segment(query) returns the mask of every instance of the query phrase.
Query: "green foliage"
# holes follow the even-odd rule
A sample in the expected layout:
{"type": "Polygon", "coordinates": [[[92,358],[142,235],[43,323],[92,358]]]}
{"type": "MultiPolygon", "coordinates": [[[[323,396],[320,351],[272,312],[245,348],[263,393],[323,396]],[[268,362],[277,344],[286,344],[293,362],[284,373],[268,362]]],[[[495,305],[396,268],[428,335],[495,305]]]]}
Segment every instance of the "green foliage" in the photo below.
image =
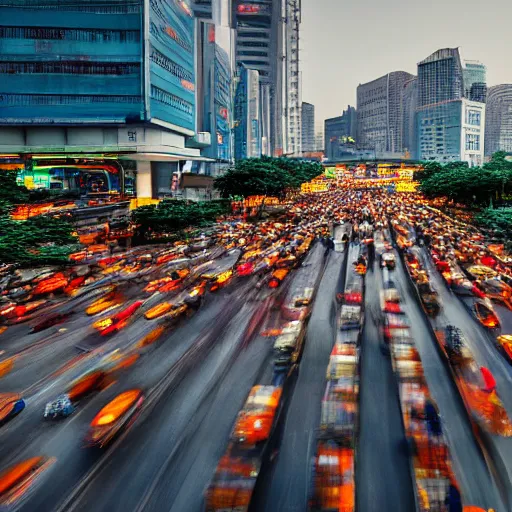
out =
{"type": "Polygon", "coordinates": [[[237,161],[234,167],[215,180],[215,188],[219,190],[223,197],[262,195],[282,197],[286,189],[297,188],[303,183],[307,182],[324,172],[320,163],[308,162],[285,158],[261,157],[263,158],[254,158],[237,161]]]}
{"type": "Polygon", "coordinates": [[[73,228],[68,222],[44,216],[33,217],[25,221],[13,221],[9,216],[13,204],[24,203],[29,200],[29,191],[24,187],[18,186],[16,182],[16,172],[1,172],[0,177],[0,263],[13,263],[25,266],[33,266],[49,264],[58,264],[67,262],[69,254],[76,249],[77,240],[71,233],[73,228]]]}
{"type": "Polygon", "coordinates": [[[2,171],[0,174],[0,201],[3,201],[14,204],[21,203],[25,203],[29,197],[29,191],[24,187],[18,186],[16,181],[17,171],[2,171]]]}
{"type": "Polygon", "coordinates": [[[59,219],[41,216],[31,218],[26,221],[14,221],[5,215],[0,217],[0,263],[15,263],[25,266],[33,266],[56,263],[65,263],[70,253],[76,250],[77,239],[71,234],[72,226],[68,223],[59,219]]]}
{"type": "Polygon", "coordinates": [[[428,197],[445,197],[458,203],[469,205],[484,205],[504,196],[512,190],[512,163],[505,160],[505,153],[496,153],[490,162],[480,167],[469,167],[466,162],[454,162],[444,165],[434,162],[425,163],[425,170],[416,176],[421,183],[420,190],[428,197]]]}
{"type": "Polygon", "coordinates": [[[220,216],[229,212],[230,206],[230,202],[225,200],[196,202],[191,202],[180,200],[167,200],[155,205],[144,206],[136,209],[132,212],[132,218],[137,226],[137,230],[135,236],[136,240],[142,242],[153,233],[174,233],[182,231],[187,228],[197,226],[197,227],[209,225],[213,222],[220,216]]]}
{"type": "Polygon", "coordinates": [[[475,222],[482,227],[493,230],[496,236],[504,238],[509,241],[512,240],[512,208],[493,209],[489,208],[475,216],[475,222]]]}

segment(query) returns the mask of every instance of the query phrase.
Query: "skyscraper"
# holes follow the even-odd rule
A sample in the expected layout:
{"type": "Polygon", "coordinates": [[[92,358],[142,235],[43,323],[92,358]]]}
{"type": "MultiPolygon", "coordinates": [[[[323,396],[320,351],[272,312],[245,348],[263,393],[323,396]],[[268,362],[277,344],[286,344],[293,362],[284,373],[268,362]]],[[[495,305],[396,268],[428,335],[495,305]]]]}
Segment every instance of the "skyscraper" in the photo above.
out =
{"type": "Polygon", "coordinates": [[[197,131],[210,133],[210,145],[202,148],[202,154],[216,162],[194,162],[195,167],[200,171],[204,169],[206,173],[214,175],[219,173],[231,163],[233,156],[233,137],[231,128],[233,120],[234,38],[234,32],[230,25],[231,16],[230,4],[231,0],[196,0],[191,5],[195,15],[197,27],[196,31],[197,67],[197,131]]]}
{"type": "Polygon", "coordinates": [[[470,63],[469,69],[463,68],[459,50],[450,48],[438,50],[418,64],[418,105],[416,119],[419,159],[446,162],[461,160],[466,161],[471,165],[479,165],[483,162],[484,146],[485,104],[481,101],[473,101],[471,97],[480,97],[475,86],[482,83],[472,81],[482,79],[485,68],[479,63],[470,63]]]}
{"type": "Polygon", "coordinates": [[[235,137],[235,159],[241,159],[261,156],[260,93],[260,87],[259,72],[243,65],[239,65],[238,70],[238,81],[235,96],[235,111],[234,115],[235,119],[234,127],[235,137]]]}
{"type": "Polygon", "coordinates": [[[489,88],[487,97],[486,112],[485,135],[485,154],[489,156],[498,151],[512,152],[512,84],[505,84],[494,86],[489,88]]]}
{"type": "MultiPolygon", "coordinates": [[[[268,116],[265,111],[261,117],[262,129],[262,137],[267,137],[262,146],[264,154],[268,152],[277,156],[284,154],[299,154],[301,145],[301,100],[299,58],[300,0],[234,0],[233,5],[233,16],[236,28],[236,61],[249,69],[256,69],[259,73],[261,88],[260,94],[262,99],[269,97],[268,116]]],[[[267,103],[262,101],[262,109],[267,103]]]]}
{"type": "Polygon", "coordinates": [[[417,157],[417,149],[416,116],[416,112],[418,100],[418,78],[414,78],[404,83],[403,87],[402,96],[403,120],[403,150],[409,154],[411,158],[416,159],[417,157]]]}
{"type": "Polygon", "coordinates": [[[297,155],[301,153],[302,138],[301,133],[302,126],[301,119],[301,76],[299,66],[299,38],[301,18],[301,0],[283,0],[285,5],[285,53],[284,57],[285,67],[285,82],[286,86],[285,105],[285,113],[286,125],[284,154],[297,155]]]}
{"type": "Polygon", "coordinates": [[[314,105],[306,102],[302,102],[302,147],[302,152],[311,152],[315,150],[315,109],[314,105]]]}
{"type": "Polygon", "coordinates": [[[403,111],[402,98],[404,83],[416,77],[404,71],[399,71],[390,73],[371,82],[359,85],[357,89],[357,145],[362,149],[370,149],[378,153],[388,152],[397,153],[403,151],[403,111]]]}
{"type": "Polygon", "coordinates": [[[330,160],[336,160],[343,156],[345,146],[350,145],[355,148],[355,143],[354,145],[356,126],[356,112],[355,108],[349,105],[347,110],[343,111],[342,116],[326,119],[324,123],[325,157],[330,160]]]}
{"type": "Polygon", "coordinates": [[[473,101],[485,102],[486,90],[486,66],[478,61],[470,61],[466,60],[464,63],[463,73],[464,83],[464,97],[473,101]]]}
{"type": "Polygon", "coordinates": [[[418,108],[452,100],[458,100],[464,97],[464,89],[463,68],[458,48],[452,48],[438,50],[418,64],[418,94],[418,108]]]}

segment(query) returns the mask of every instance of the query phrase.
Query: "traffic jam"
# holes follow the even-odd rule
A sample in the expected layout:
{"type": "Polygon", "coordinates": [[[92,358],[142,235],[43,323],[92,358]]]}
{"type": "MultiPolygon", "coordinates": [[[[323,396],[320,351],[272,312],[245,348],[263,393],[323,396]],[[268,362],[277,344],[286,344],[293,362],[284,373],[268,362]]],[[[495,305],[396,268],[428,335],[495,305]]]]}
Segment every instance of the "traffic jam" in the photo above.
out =
{"type": "Polygon", "coordinates": [[[113,253],[108,247],[94,246],[73,255],[69,267],[7,270],[0,277],[0,508],[7,510],[160,510],[224,512],[287,510],[336,511],[375,510],[379,486],[395,488],[383,510],[396,500],[408,510],[449,512],[506,511],[512,508],[512,260],[503,247],[465,221],[446,213],[416,194],[352,188],[299,195],[265,218],[251,221],[234,214],[186,240],[171,244],[142,246],[113,253]]]}

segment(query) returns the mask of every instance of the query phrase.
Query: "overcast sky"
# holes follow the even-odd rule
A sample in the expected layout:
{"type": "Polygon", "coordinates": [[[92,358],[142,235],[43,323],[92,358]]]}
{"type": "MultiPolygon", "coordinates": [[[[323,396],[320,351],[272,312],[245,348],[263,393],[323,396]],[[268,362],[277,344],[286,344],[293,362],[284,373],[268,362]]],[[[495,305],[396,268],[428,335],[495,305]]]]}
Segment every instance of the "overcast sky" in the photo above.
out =
{"type": "Polygon", "coordinates": [[[401,70],[416,74],[416,64],[439,48],[461,47],[463,59],[479,60],[487,66],[487,85],[512,83],[512,0],[302,0],[301,50],[302,80],[302,99],[315,105],[315,123],[318,128],[323,127],[323,119],[339,115],[348,104],[356,106],[356,89],[358,84],[367,82],[392,71],[401,70]]]}

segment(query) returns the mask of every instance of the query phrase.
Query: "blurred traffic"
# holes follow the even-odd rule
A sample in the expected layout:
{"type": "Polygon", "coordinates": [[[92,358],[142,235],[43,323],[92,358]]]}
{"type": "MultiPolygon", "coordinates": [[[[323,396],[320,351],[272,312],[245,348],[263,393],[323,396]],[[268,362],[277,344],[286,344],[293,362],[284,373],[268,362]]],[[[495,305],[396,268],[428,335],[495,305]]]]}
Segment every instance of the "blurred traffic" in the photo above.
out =
{"type": "Polygon", "coordinates": [[[0,472],[0,503],[10,510],[107,510],[115,504],[125,510],[287,510],[300,496],[300,510],[333,511],[374,510],[362,495],[375,477],[369,467],[389,467],[382,480],[400,488],[398,499],[420,511],[509,510],[512,487],[512,394],[512,261],[501,245],[488,240],[476,228],[434,207],[417,194],[401,194],[399,201],[385,190],[347,190],[301,195],[270,217],[249,221],[232,216],[190,239],[167,244],[113,250],[103,245],[73,254],[69,267],[6,271],[0,278],[0,472]],[[446,398],[435,385],[441,378],[459,402],[446,408],[446,398]],[[380,426],[366,424],[374,404],[384,410],[380,426]],[[379,459],[365,429],[387,446],[379,459]],[[463,433],[452,436],[444,427],[445,417],[450,429],[456,420],[463,433]],[[484,457],[472,458],[470,466],[459,462],[473,450],[484,457]],[[489,479],[484,492],[470,483],[489,479]],[[194,482],[184,480],[194,468],[199,473],[194,482]],[[307,435],[304,446],[296,446],[297,435],[307,435]],[[295,482],[294,470],[305,475],[295,482]],[[287,491],[295,485],[296,498],[287,491]],[[390,439],[404,440],[398,447],[390,439]]]}

